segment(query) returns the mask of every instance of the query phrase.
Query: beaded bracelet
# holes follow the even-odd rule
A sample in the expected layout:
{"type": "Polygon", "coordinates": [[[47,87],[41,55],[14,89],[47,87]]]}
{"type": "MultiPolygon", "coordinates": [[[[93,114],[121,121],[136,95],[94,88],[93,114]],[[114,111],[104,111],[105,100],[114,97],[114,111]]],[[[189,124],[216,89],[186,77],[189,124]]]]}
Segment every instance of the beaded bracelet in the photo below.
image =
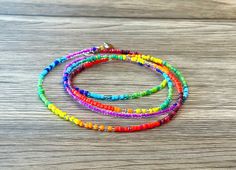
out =
{"type": "MultiPolygon", "coordinates": [[[[165,80],[162,81],[161,84],[152,88],[138,93],[136,92],[132,94],[128,94],[112,95],[105,95],[99,94],[92,92],[90,92],[81,88],[74,86],[73,85],[68,77],[70,75],[65,73],[68,68],[72,68],[73,70],[71,72],[71,79],[77,74],[81,72],[86,68],[88,68],[95,64],[97,64],[110,61],[107,59],[98,59],[102,57],[98,56],[97,55],[96,61],[91,62],[89,63],[83,64],[83,62],[87,62],[88,61],[81,61],[86,58],[87,57],[82,57],[70,63],[65,67],[63,80],[66,81],[67,84],[71,84],[72,88],[76,90],[82,94],[90,98],[92,98],[100,100],[107,100],[111,101],[122,100],[134,99],[150,95],[159,91],[165,88],[167,84],[167,81],[165,80]],[[79,68],[73,69],[73,68],[75,65],[79,68]],[[78,63],[80,61],[82,62],[78,63]],[[78,65],[82,64],[81,65],[81,66],[78,65]]],[[[113,56],[118,59],[120,57],[115,55],[113,56]]],[[[90,58],[89,61],[92,61],[93,59],[94,58],[90,58]]]]}
{"type": "MultiPolygon", "coordinates": [[[[91,48],[82,50],[68,55],[64,57],[57,59],[44,69],[39,76],[38,85],[38,94],[40,98],[47,107],[51,111],[62,119],[70,121],[78,126],[101,131],[116,132],[131,132],[144,130],[153,128],[159,126],[168,122],[175,116],[177,112],[188,97],[188,86],[184,78],[180,72],[172,66],[166,62],[151,56],[140,55],[139,53],[126,50],[115,49],[106,44],[104,46],[96,47],[91,48]],[[80,89],[76,89],[72,86],[70,81],[64,80],[64,87],[67,92],[75,99],[88,108],[94,111],[98,112],[102,112],[106,111],[110,116],[113,113],[119,114],[132,115],[131,118],[143,117],[147,117],[151,115],[165,114],[166,115],[159,120],[139,125],[123,126],[107,126],[94,124],[91,122],[85,122],[79,119],[74,117],[63,111],[58,108],[46,98],[45,91],[43,87],[43,81],[48,73],[52,70],[58,65],[66,61],[78,56],[91,54],[93,62],[87,59],[90,57],[86,57],[82,60],[86,60],[83,65],[83,67],[87,68],[92,66],[93,64],[101,62],[107,62],[108,59],[118,59],[125,60],[129,57],[130,61],[137,62],[141,65],[143,65],[157,71],[166,76],[164,76],[167,81],[167,84],[173,82],[178,92],[178,98],[176,102],[171,106],[158,112],[147,113],[143,114],[137,113],[137,112],[130,114],[127,109],[128,113],[120,113],[121,110],[111,106],[102,104],[98,102],[92,100],[89,95],[84,94],[84,91],[80,91],[80,89]],[[93,56],[93,53],[108,54],[108,53],[117,54],[121,54],[120,56],[110,55],[104,55],[104,57],[98,56],[93,56]],[[138,115],[147,115],[147,116],[136,116],[138,115]]],[[[71,76],[69,73],[65,72],[64,77],[71,76]]],[[[72,77],[80,71],[75,71],[72,75],[72,77]]]]}
{"type": "MultiPolygon", "coordinates": [[[[149,117],[154,116],[158,114],[162,114],[166,112],[165,111],[156,113],[158,110],[162,110],[166,108],[169,104],[172,99],[172,95],[173,91],[172,87],[172,83],[167,75],[157,68],[153,69],[154,70],[162,73],[164,77],[168,82],[169,91],[168,98],[158,107],[153,108],[149,109],[139,109],[141,108],[135,109],[136,114],[137,113],[142,113],[137,115],[133,114],[134,109],[122,109],[118,107],[114,107],[109,105],[104,105],[91,99],[86,98],[86,96],[84,93],[80,92],[79,93],[85,96],[83,100],[87,103],[85,104],[84,104],[75,92],[76,90],[72,87],[69,75],[73,74],[73,70],[78,67],[78,64],[85,62],[89,62],[89,66],[93,66],[90,64],[95,64],[97,60],[98,61],[101,62],[99,61],[107,62],[109,57],[110,57],[110,60],[114,59],[118,59],[123,60],[124,56],[120,57],[116,55],[112,55],[112,56],[95,56],[89,57],[83,60],[79,59],[75,61],[80,61],[77,65],[74,61],[72,67],[67,67],[64,73],[64,78],[63,76],[65,90],[77,101],[81,104],[92,109],[93,106],[98,108],[94,109],[95,112],[99,112],[104,114],[105,115],[109,115],[118,117],[129,118],[131,117],[134,118],[149,117]],[[148,111],[153,114],[144,114],[148,111]],[[127,112],[130,114],[122,113],[118,113],[121,112],[127,112]]],[[[153,68],[149,65],[145,66],[151,68],[153,68]]],[[[126,60],[127,59],[129,58],[125,56],[126,60]]],[[[85,69],[87,67],[85,64],[85,69]]],[[[164,86],[163,84],[162,87],[164,86]]],[[[124,97],[123,95],[122,98],[124,97]]]]}

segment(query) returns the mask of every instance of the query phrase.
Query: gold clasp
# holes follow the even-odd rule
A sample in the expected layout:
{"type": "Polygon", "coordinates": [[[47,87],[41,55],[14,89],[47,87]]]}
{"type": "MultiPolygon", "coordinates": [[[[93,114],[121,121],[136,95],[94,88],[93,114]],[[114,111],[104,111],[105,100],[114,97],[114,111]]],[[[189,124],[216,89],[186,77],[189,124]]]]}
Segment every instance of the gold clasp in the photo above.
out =
{"type": "Polygon", "coordinates": [[[103,45],[96,47],[98,49],[94,50],[96,51],[90,52],[94,54],[100,51],[100,50],[109,49],[114,49],[114,46],[112,44],[104,42],[103,45]]]}
{"type": "Polygon", "coordinates": [[[109,49],[114,49],[114,46],[112,44],[105,42],[104,41],[103,46],[104,48],[109,49]]]}
{"type": "Polygon", "coordinates": [[[109,49],[113,49],[114,47],[112,44],[104,42],[103,45],[99,46],[98,49],[99,50],[109,49]]]}

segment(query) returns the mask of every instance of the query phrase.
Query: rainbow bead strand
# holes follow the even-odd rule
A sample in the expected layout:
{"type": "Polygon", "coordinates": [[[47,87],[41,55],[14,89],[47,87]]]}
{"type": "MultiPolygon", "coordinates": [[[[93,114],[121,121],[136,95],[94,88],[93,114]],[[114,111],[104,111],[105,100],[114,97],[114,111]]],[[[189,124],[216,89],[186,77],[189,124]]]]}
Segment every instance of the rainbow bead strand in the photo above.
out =
{"type": "Polygon", "coordinates": [[[144,130],[154,128],[162,125],[170,121],[176,114],[188,97],[188,86],[182,74],[175,68],[167,62],[149,55],[145,55],[127,50],[122,50],[113,48],[108,44],[98,47],[94,47],[82,50],[57,59],[44,69],[39,76],[38,85],[38,93],[39,97],[48,109],[61,118],[82,127],[95,130],[113,132],[131,132],[144,130]],[[92,67],[93,65],[111,61],[112,60],[119,60],[127,62],[135,63],[148,68],[162,75],[164,79],[161,84],[145,91],[133,93],[134,94],[108,95],[104,95],[91,92],[80,88],[73,85],[73,77],[84,70],[84,69],[92,67]],[[75,57],[79,57],[66,66],[63,73],[63,84],[64,88],[73,99],[85,107],[95,112],[102,113],[102,114],[116,117],[129,118],[139,118],[154,117],[158,115],[163,115],[161,119],[140,125],[122,126],[106,126],[102,124],[98,125],[91,122],[85,122],[63,111],[47,99],[43,86],[43,82],[45,78],[54,68],[68,60],[75,58],[75,57]],[[123,100],[134,99],[155,93],[167,86],[168,88],[168,95],[166,100],[159,106],[152,108],[138,108],[134,109],[128,108],[122,108],[115,106],[101,103],[93,99],[114,101],[117,100],[123,100]],[[178,93],[178,98],[174,103],[170,105],[173,94],[173,86],[178,93]]]}

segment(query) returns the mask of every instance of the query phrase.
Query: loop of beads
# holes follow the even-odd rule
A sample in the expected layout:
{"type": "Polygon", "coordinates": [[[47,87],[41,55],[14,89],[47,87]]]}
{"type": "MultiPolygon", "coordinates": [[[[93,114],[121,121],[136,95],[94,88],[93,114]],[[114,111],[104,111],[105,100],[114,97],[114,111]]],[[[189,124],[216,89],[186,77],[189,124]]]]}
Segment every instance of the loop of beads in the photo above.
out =
{"type": "Polygon", "coordinates": [[[149,129],[157,127],[170,121],[175,116],[177,112],[188,97],[188,86],[182,74],[175,68],[167,62],[155,57],[125,50],[116,49],[105,46],[103,46],[86,49],[73,53],[61,58],[57,59],[44,69],[39,76],[38,85],[38,95],[48,109],[61,118],[70,121],[78,126],[100,131],[117,132],[131,132],[149,129]],[[73,85],[73,77],[84,70],[84,69],[89,68],[96,64],[112,61],[113,60],[119,60],[127,62],[135,63],[148,68],[162,75],[164,79],[161,84],[147,90],[131,94],[111,95],[105,95],[99,94],[82,89],[73,85]],[[47,74],[60,64],[75,57],[80,57],[65,66],[63,74],[63,85],[66,92],[77,102],[91,110],[102,114],[116,117],[129,118],[140,118],[153,117],[159,115],[164,115],[161,119],[151,122],[139,125],[123,126],[107,126],[95,124],[91,122],[85,122],[61,110],[46,98],[45,91],[43,87],[43,82],[47,74]],[[134,99],[145,96],[150,95],[159,91],[168,86],[168,94],[166,100],[161,105],[151,108],[122,108],[115,106],[101,103],[93,99],[102,100],[108,100],[110,101],[134,99]],[[178,94],[178,99],[171,104],[173,97],[174,86],[178,94]]]}

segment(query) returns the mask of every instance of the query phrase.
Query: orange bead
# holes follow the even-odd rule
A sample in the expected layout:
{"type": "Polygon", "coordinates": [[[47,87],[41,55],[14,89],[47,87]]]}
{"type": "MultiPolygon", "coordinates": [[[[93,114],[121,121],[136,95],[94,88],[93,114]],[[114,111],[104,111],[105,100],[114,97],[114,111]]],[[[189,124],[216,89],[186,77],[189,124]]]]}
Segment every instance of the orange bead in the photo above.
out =
{"type": "Polygon", "coordinates": [[[85,128],[89,128],[89,122],[86,122],[84,126],[85,128]]]}
{"type": "Polygon", "coordinates": [[[93,126],[92,122],[89,122],[88,124],[88,128],[92,129],[93,127],[93,126]]]}
{"type": "Polygon", "coordinates": [[[99,128],[100,131],[104,131],[105,130],[105,126],[104,125],[100,125],[99,128]]]}
{"type": "Polygon", "coordinates": [[[131,109],[126,110],[129,112],[127,113],[133,113],[133,110],[131,109]]]}
{"type": "Polygon", "coordinates": [[[83,127],[84,125],[85,124],[81,121],[79,124],[80,127],[83,127]]]}
{"type": "Polygon", "coordinates": [[[121,112],[121,108],[117,107],[117,112],[121,112]]]}
{"type": "Polygon", "coordinates": [[[112,126],[108,126],[107,128],[108,132],[112,132],[113,131],[113,127],[112,126]]]}
{"type": "Polygon", "coordinates": [[[115,112],[119,112],[119,108],[118,107],[114,107],[114,110],[115,112]]]}

